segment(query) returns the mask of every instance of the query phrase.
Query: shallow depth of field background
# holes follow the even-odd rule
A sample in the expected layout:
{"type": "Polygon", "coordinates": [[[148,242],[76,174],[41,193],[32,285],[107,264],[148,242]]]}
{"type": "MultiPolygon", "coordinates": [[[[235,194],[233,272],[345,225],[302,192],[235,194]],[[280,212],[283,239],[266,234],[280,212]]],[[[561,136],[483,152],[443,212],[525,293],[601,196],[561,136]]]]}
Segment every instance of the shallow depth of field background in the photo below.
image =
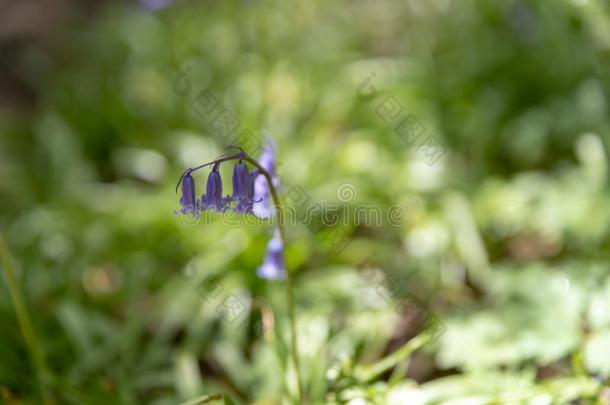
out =
{"type": "MultiPolygon", "coordinates": [[[[287,262],[296,275],[299,324],[306,392],[313,403],[388,404],[610,404],[610,333],[610,195],[608,185],[610,31],[609,4],[602,0],[514,1],[207,1],[183,0],[156,11],[136,2],[0,1],[0,227],[11,250],[41,346],[53,375],[50,389],[57,404],[175,404],[206,394],[220,394],[237,403],[279,403],[285,396],[286,323],[283,284],[258,279],[254,272],[263,259],[270,226],[222,223],[218,217],[194,225],[173,214],[179,203],[173,188],[183,170],[223,154],[231,141],[193,108],[193,101],[207,88],[256,138],[268,131],[276,141],[283,196],[305,191],[307,204],[337,205],[340,216],[360,205],[380,207],[385,218],[381,224],[350,220],[322,227],[318,218],[288,228],[287,262]],[[427,330],[394,310],[404,302],[434,317],[443,333],[371,382],[348,376],[377,362],[427,330]],[[447,152],[432,163],[429,150],[407,142],[395,132],[396,123],[411,115],[426,129],[419,141],[436,138],[447,152]],[[223,318],[219,307],[227,297],[238,297],[245,306],[238,321],[223,318]],[[211,275],[222,284],[222,292],[210,299],[203,288],[211,275]],[[375,277],[363,277],[357,265],[370,257],[375,277]],[[385,217],[393,205],[405,209],[398,225],[385,217]],[[388,97],[394,107],[388,120],[388,97]]],[[[40,403],[39,391],[4,278],[0,286],[0,399],[9,404],[40,403]]],[[[204,192],[206,169],[196,175],[198,192],[204,192]]],[[[230,192],[230,164],[223,168],[226,192],[230,192]]]]}

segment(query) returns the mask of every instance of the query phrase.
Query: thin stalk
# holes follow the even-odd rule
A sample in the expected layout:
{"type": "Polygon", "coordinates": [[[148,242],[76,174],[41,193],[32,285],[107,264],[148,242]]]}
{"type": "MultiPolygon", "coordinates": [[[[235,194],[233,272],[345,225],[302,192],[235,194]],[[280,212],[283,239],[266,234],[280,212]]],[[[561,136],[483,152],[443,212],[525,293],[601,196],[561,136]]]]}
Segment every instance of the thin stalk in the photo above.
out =
{"type": "Polygon", "coordinates": [[[37,374],[41,391],[41,395],[45,404],[51,404],[49,395],[46,388],[47,376],[50,376],[44,356],[37,341],[30,315],[29,314],[20,288],[17,282],[16,273],[12,258],[8,247],[0,230],[0,264],[6,277],[8,287],[15,310],[20,329],[31,357],[32,362],[37,374]]]}
{"type": "Polygon", "coordinates": [[[196,171],[204,167],[215,164],[218,164],[225,161],[237,159],[241,158],[245,156],[245,152],[241,152],[237,153],[225,155],[224,155],[218,158],[213,161],[201,165],[189,170],[192,172],[196,171]]]}
{"type": "Polygon", "coordinates": [[[188,172],[189,174],[200,169],[214,164],[218,164],[225,161],[232,160],[244,157],[245,153],[246,152],[242,152],[231,154],[221,156],[212,161],[198,166],[194,168],[190,168],[185,171],[181,176],[176,186],[176,192],[177,192],[185,174],[188,172]]]}
{"type": "MultiPolygon", "coordinates": [[[[291,354],[294,364],[296,373],[299,403],[303,405],[303,392],[299,356],[295,304],[293,278],[287,268],[286,270],[286,283],[287,301],[291,334],[291,354]]],[[[286,246],[286,242],[283,218],[283,208],[276,189],[273,184],[272,178],[269,172],[260,165],[257,161],[244,153],[243,159],[257,168],[265,177],[270,187],[272,197],[277,211],[278,223],[278,227],[283,246],[286,246]]]]}
{"type": "Polygon", "coordinates": [[[406,343],[400,348],[390,355],[386,357],[369,367],[360,370],[358,377],[360,381],[365,382],[371,381],[393,367],[400,362],[408,358],[413,352],[427,343],[431,338],[429,334],[424,333],[415,337],[406,343]]]}
{"type": "MultiPolygon", "coordinates": [[[[274,204],[277,210],[278,222],[278,227],[283,246],[286,246],[286,242],[283,218],[283,208],[276,189],[273,184],[272,178],[269,172],[239,147],[233,147],[241,150],[240,152],[222,156],[210,162],[201,165],[189,170],[189,173],[213,164],[218,164],[225,161],[238,159],[247,161],[258,169],[260,173],[264,175],[269,185],[274,204]]],[[[287,301],[291,334],[291,356],[294,363],[297,381],[299,403],[303,404],[303,396],[302,381],[301,377],[297,333],[295,304],[293,279],[289,271],[286,269],[286,283],[287,301]]],[[[176,187],[177,190],[184,175],[180,179],[176,187]]]]}

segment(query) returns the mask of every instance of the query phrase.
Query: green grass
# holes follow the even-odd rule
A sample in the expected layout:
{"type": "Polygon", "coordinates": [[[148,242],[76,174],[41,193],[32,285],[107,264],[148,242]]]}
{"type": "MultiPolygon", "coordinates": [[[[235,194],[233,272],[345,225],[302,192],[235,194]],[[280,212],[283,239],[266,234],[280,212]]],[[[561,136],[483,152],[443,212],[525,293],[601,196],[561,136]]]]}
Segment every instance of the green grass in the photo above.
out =
{"type": "MultiPolygon", "coordinates": [[[[0,225],[7,244],[0,243],[2,275],[0,291],[0,398],[10,404],[65,403],[69,404],[290,403],[297,392],[284,284],[260,279],[254,274],[264,256],[271,225],[242,221],[233,224],[217,214],[193,223],[174,215],[179,203],[173,188],[184,169],[213,159],[235,143],[251,151],[266,129],[277,142],[281,196],[298,219],[286,227],[288,267],[294,271],[295,302],[304,396],[312,403],[345,404],[522,404],[606,404],[610,385],[610,328],[608,146],[609,5],[602,1],[336,1],[182,1],[154,13],[132,4],[105,2],[90,13],[74,14],[45,38],[21,40],[3,48],[2,61],[32,93],[31,103],[0,111],[0,225]],[[231,135],[218,128],[215,118],[224,108],[240,121],[231,135]],[[245,309],[230,322],[222,316],[223,302],[238,296],[245,309]],[[380,224],[353,215],[362,209],[382,212],[380,224]],[[419,144],[438,140],[446,152],[439,157],[419,144]],[[422,135],[396,129],[408,117],[422,135]],[[218,102],[211,113],[203,113],[205,97],[218,102]],[[221,286],[210,295],[211,279],[221,286]]],[[[227,194],[231,191],[229,165],[221,168],[227,194]]],[[[206,172],[195,174],[199,194],[204,191],[206,172]]]]}

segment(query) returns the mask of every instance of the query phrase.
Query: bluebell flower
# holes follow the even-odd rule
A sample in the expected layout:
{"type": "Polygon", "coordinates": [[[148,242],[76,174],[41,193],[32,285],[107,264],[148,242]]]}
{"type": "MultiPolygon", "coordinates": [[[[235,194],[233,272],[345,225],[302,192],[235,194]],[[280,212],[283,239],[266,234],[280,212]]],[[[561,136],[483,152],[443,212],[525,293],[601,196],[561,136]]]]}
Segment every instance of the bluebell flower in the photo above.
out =
{"type": "MultiPolygon", "coordinates": [[[[270,187],[264,175],[260,174],[254,179],[254,201],[252,211],[256,216],[262,219],[267,219],[273,214],[274,210],[272,206],[272,199],[270,191],[270,187]]],[[[269,173],[274,187],[278,188],[280,184],[279,178],[276,173],[275,145],[271,139],[267,138],[266,144],[260,157],[258,160],[259,164],[269,173]]]]}
{"type": "Polygon", "coordinates": [[[261,155],[258,160],[259,164],[271,175],[273,185],[276,189],[280,186],[280,182],[279,178],[276,173],[276,163],[275,148],[275,144],[271,138],[267,136],[265,146],[261,155]]]}
{"type": "Polygon", "coordinates": [[[269,185],[266,179],[263,175],[258,175],[254,181],[254,199],[257,201],[253,203],[252,211],[254,215],[262,219],[268,219],[272,214],[271,204],[270,191],[269,185]]]}
{"type": "Polygon", "coordinates": [[[235,210],[238,213],[251,213],[254,200],[254,180],[259,171],[257,170],[250,172],[245,164],[241,161],[235,165],[233,175],[233,194],[231,198],[236,203],[235,210]]]}
{"type": "MultiPolygon", "coordinates": [[[[272,188],[278,188],[280,182],[276,172],[275,148],[271,139],[267,139],[266,144],[258,161],[259,166],[242,150],[238,153],[222,156],[213,161],[186,170],[181,177],[179,182],[182,192],[180,203],[182,207],[176,214],[189,214],[199,217],[201,211],[210,209],[220,212],[233,209],[238,213],[252,213],[258,217],[265,219],[271,217],[276,209],[272,205],[272,188]],[[233,192],[231,196],[223,196],[223,186],[219,168],[220,163],[228,160],[238,160],[233,172],[233,192]],[[207,177],[206,192],[197,200],[192,172],[211,165],[212,169],[207,177]],[[244,160],[260,168],[250,171],[244,160]],[[265,175],[261,171],[268,172],[271,181],[270,185],[265,175]]],[[[266,255],[264,260],[257,270],[257,275],[265,279],[284,279],[287,274],[285,268],[284,248],[280,230],[277,226],[274,231],[272,239],[268,242],[266,255]]]]}
{"type": "Polygon", "coordinates": [[[236,201],[240,199],[246,199],[248,195],[248,186],[250,182],[249,175],[249,171],[247,166],[241,161],[234,166],[233,177],[233,192],[232,199],[236,201]]]}
{"type": "Polygon", "coordinates": [[[181,188],[182,194],[179,201],[182,208],[178,211],[176,211],[176,214],[189,214],[193,216],[198,216],[197,205],[198,207],[195,189],[195,183],[193,178],[191,175],[191,169],[187,169],[184,173],[181,178],[181,188]]]}
{"type": "Polygon", "coordinates": [[[276,228],[272,239],[268,242],[266,255],[263,263],[257,270],[257,275],[262,278],[270,280],[279,280],[284,279],[286,275],[284,253],[284,248],[279,230],[280,229],[276,228]]]}
{"type": "Polygon", "coordinates": [[[254,169],[250,172],[249,185],[248,189],[249,193],[249,197],[252,199],[253,203],[255,201],[254,197],[255,191],[255,182],[258,177],[259,177],[260,172],[258,169],[254,169]]]}
{"type": "Polygon", "coordinates": [[[230,197],[222,197],[223,190],[222,181],[219,171],[219,164],[215,163],[208,177],[206,187],[206,193],[202,195],[200,202],[200,210],[212,209],[221,212],[228,208],[228,205],[230,201],[230,197]]]}

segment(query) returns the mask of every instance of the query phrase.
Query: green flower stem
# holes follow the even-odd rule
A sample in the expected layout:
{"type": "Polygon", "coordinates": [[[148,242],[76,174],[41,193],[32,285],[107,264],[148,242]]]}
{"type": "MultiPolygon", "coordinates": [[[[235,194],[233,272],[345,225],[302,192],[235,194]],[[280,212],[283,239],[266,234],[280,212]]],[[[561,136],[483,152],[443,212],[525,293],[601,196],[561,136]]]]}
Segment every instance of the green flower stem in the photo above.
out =
{"type": "Polygon", "coordinates": [[[31,357],[32,362],[37,374],[41,391],[41,395],[45,404],[51,403],[46,385],[47,379],[50,375],[44,356],[36,338],[32,322],[29,314],[21,291],[17,282],[15,267],[3,235],[0,230],[0,263],[6,278],[11,297],[15,310],[20,329],[31,357]]]}
{"type": "Polygon", "coordinates": [[[422,333],[407,342],[398,350],[369,367],[362,369],[360,369],[356,376],[359,381],[364,382],[372,381],[401,361],[402,361],[409,357],[413,352],[427,343],[432,337],[426,333],[422,333]]]}
{"type": "MultiPolygon", "coordinates": [[[[287,302],[291,333],[291,355],[294,365],[296,373],[298,392],[298,397],[299,403],[303,404],[303,394],[302,381],[300,371],[300,366],[298,344],[298,336],[297,331],[294,292],[293,277],[286,268],[286,284],[287,302]]],[[[283,246],[286,246],[286,242],[283,219],[283,207],[279,198],[277,191],[274,186],[271,175],[254,159],[245,154],[242,158],[257,168],[265,177],[270,187],[272,197],[277,210],[278,224],[279,231],[283,246]]]]}

